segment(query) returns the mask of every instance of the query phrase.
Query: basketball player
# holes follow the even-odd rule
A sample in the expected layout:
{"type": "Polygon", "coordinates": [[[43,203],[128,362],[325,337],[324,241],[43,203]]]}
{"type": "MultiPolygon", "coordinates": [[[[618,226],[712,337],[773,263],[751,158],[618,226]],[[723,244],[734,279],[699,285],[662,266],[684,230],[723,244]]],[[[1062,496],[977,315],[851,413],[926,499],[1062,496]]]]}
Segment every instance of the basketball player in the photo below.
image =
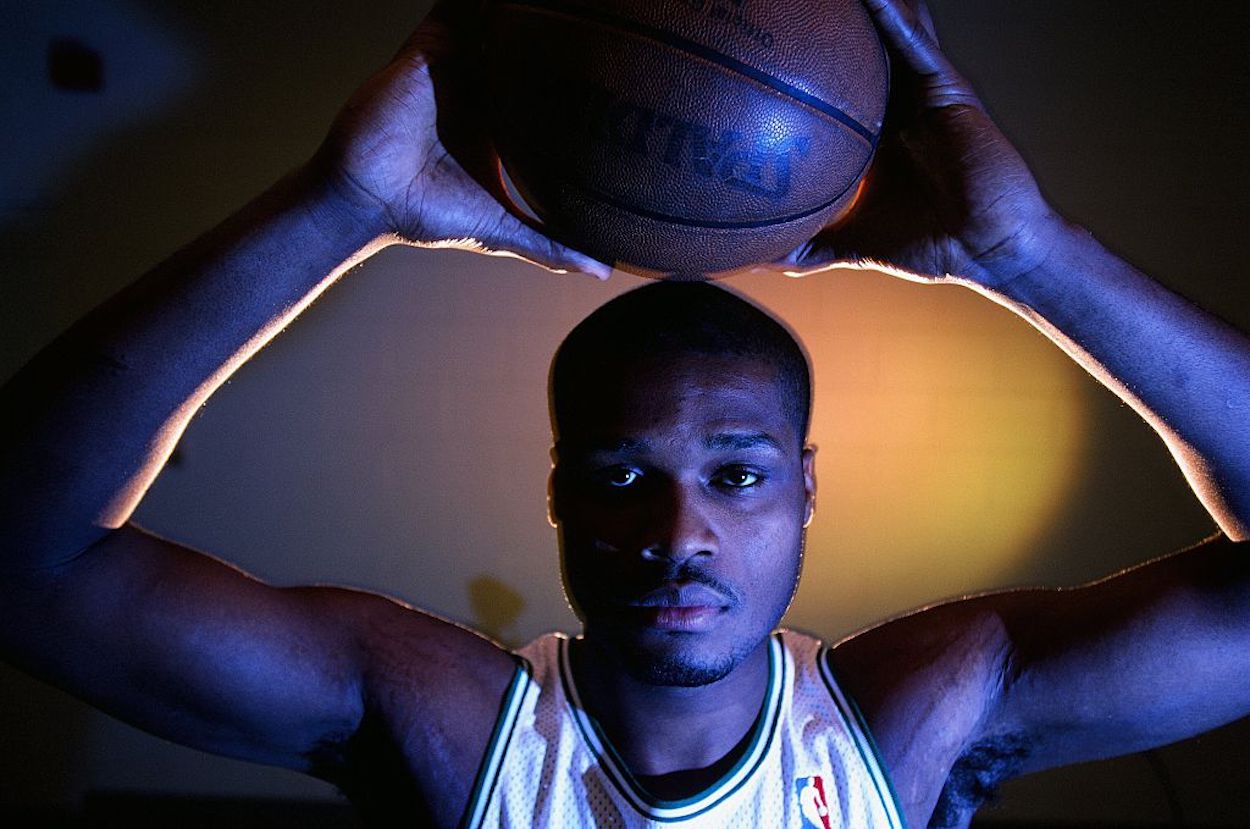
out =
{"type": "Polygon", "coordinates": [[[911,278],[955,280],[1021,313],[1143,415],[1165,440],[1224,534],[1192,549],[1076,590],[1008,592],[940,605],[884,624],[829,649],[802,635],[772,633],[795,589],[805,527],[814,507],[813,451],[806,445],[808,371],[795,344],[775,322],[714,286],[659,285],[628,294],[582,323],[561,348],[552,376],[557,457],[552,489],[568,591],[585,625],[581,639],[543,638],[515,657],[479,635],[382,597],[333,588],[273,589],[214,559],[148,534],[127,521],[195,411],[224,380],[351,266],[389,242],[465,244],[603,276],[605,267],[543,237],[509,215],[444,148],[436,133],[436,94],[455,83],[457,10],[447,6],[351,101],[315,160],[69,330],[2,390],[0,646],[12,662],[147,730],[205,750],[301,770],[338,783],[369,818],[408,825],[627,826],[964,826],[992,785],[1017,773],[1174,742],[1250,712],[1250,523],[1250,345],[1247,338],[1167,292],[1051,212],[1024,165],[903,0],[867,0],[895,56],[895,125],[864,201],[849,221],[795,253],[783,267],[798,270],[867,257],[911,278]]]}

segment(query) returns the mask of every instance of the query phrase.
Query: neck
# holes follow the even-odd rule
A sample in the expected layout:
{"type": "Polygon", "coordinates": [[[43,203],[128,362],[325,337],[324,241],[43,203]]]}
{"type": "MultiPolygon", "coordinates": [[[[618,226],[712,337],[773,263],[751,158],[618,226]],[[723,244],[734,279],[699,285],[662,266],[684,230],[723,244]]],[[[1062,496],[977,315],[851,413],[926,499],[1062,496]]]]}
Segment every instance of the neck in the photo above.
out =
{"type": "Polygon", "coordinates": [[[582,694],[582,702],[634,776],[654,795],[668,800],[690,795],[713,783],[729,769],[745,749],[766,696],[770,639],[766,639],[725,678],[699,687],[656,686],[638,681],[605,651],[579,638],[572,643],[571,656],[574,678],[582,694]]]}

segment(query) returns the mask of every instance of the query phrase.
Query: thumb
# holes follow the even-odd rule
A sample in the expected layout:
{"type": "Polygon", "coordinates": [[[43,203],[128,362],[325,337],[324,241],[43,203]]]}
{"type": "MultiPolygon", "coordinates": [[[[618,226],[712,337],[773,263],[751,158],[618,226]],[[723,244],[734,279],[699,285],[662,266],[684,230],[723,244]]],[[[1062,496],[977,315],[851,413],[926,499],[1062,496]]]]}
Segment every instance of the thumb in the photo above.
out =
{"type": "Polygon", "coordinates": [[[923,0],[865,0],[865,4],[892,55],[909,72],[927,81],[930,86],[957,88],[964,94],[971,94],[970,86],[940,48],[927,5],[923,0]]]}
{"type": "Polygon", "coordinates": [[[494,229],[475,240],[465,240],[465,246],[489,255],[516,257],[557,273],[578,272],[585,273],[600,280],[608,280],[613,270],[611,266],[557,241],[513,215],[505,211],[494,229]]]}

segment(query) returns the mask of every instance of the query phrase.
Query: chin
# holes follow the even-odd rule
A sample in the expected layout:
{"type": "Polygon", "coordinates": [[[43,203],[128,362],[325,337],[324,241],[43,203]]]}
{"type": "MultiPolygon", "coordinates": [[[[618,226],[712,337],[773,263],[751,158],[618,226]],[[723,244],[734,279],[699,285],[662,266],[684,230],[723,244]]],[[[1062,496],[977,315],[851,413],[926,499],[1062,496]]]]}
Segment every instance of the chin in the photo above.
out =
{"type": "Polygon", "coordinates": [[[685,635],[668,635],[660,641],[635,641],[619,644],[619,651],[623,668],[635,680],[649,685],[671,687],[697,687],[713,684],[725,678],[738,667],[758,643],[715,648],[697,642],[697,638],[685,635]]]}
{"type": "Polygon", "coordinates": [[[712,684],[725,678],[737,667],[738,661],[728,657],[718,662],[700,662],[684,659],[676,655],[654,658],[646,654],[627,654],[625,660],[626,669],[635,680],[649,685],[671,687],[698,687],[712,684]]]}

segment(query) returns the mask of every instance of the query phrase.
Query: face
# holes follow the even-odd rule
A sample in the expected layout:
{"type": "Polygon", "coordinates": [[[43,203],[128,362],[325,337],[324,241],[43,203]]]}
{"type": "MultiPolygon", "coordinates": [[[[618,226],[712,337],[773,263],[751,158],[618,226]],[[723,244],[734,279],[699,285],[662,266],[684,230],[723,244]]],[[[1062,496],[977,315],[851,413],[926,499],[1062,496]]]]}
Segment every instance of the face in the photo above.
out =
{"type": "Polygon", "coordinates": [[[664,685],[702,685],[723,677],[762,644],[781,619],[798,583],[804,531],[814,495],[813,456],[786,415],[774,368],[759,360],[694,355],[640,363],[585,390],[578,423],[563,424],[552,486],[553,510],[560,533],[566,592],[583,623],[586,644],[642,681],[664,685]]]}

